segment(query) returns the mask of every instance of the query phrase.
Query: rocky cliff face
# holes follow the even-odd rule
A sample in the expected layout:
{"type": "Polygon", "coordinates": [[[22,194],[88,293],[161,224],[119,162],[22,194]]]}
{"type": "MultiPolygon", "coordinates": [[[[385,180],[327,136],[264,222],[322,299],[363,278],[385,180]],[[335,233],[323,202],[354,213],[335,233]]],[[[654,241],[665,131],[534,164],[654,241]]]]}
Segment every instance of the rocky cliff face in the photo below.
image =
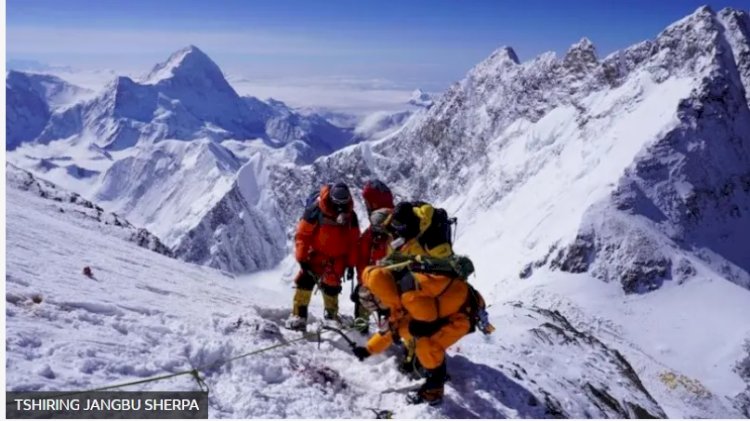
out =
{"type": "MultiPolygon", "coordinates": [[[[740,14],[724,11],[716,15],[708,9],[701,9],[693,16],[667,29],[654,44],[655,55],[669,63],[687,63],[689,69],[701,71],[705,76],[698,81],[689,96],[680,101],[677,110],[678,124],[642,150],[623,175],[607,200],[610,207],[604,215],[594,216],[588,221],[597,220],[584,228],[572,248],[565,252],[568,266],[580,271],[591,269],[605,280],[619,280],[627,292],[653,289],[668,279],[682,280],[696,271],[684,256],[691,253],[724,277],[750,289],[750,253],[746,240],[750,227],[750,118],[741,68],[746,67],[747,56],[742,54],[750,39],[738,24],[733,27],[724,23],[731,16],[735,23],[742,21],[740,14]],[[571,259],[580,260],[583,264],[570,264],[571,259]]],[[[659,75],[668,70],[659,66],[659,75]]]]}
{"type": "Polygon", "coordinates": [[[528,226],[527,239],[509,238],[501,246],[519,250],[516,273],[532,262],[564,270],[593,272],[603,279],[619,281],[627,291],[649,290],[667,279],[679,279],[694,272],[685,256],[694,256],[745,287],[748,258],[742,232],[747,230],[748,107],[746,97],[747,13],[727,9],[718,13],[703,7],[650,40],[599,59],[591,42],[583,38],[560,59],[549,53],[521,64],[511,48],[500,48],[449,89],[429,110],[412,118],[398,133],[378,142],[367,142],[322,158],[307,167],[273,166],[267,187],[278,208],[279,225],[293,227],[299,204],[313,187],[331,180],[344,180],[359,188],[369,176],[381,178],[403,197],[424,199],[446,205],[471,227],[493,220],[513,220],[532,208],[547,207],[542,223],[519,220],[519,226],[528,226]],[[579,219],[551,222],[567,208],[579,219]],[[620,234],[628,240],[615,246],[620,234]]]}

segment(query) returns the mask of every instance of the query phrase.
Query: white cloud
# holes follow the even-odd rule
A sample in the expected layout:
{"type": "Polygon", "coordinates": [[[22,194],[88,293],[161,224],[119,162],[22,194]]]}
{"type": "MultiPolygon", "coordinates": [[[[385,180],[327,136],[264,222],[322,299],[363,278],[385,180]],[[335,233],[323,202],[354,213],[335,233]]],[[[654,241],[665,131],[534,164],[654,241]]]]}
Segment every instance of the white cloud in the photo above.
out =
{"type": "Polygon", "coordinates": [[[378,111],[399,111],[409,108],[407,104],[412,92],[415,87],[405,87],[384,79],[379,79],[331,76],[319,78],[250,79],[241,77],[230,77],[229,81],[240,95],[251,95],[264,99],[269,97],[281,100],[294,107],[309,108],[321,108],[359,115],[363,115],[378,111]]]}

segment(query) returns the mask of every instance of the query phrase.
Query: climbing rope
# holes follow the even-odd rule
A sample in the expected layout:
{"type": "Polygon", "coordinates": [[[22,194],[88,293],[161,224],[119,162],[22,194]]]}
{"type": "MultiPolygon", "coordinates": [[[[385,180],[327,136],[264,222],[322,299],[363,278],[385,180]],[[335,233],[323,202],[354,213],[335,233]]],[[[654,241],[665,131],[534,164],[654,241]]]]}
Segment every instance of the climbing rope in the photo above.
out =
{"type": "MultiPolygon", "coordinates": [[[[231,362],[293,344],[294,343],[314,337],[318,337],[318,342],[320,345],[321,337],[321,330],[329,330],[337,332],[345,338],[350,345],[354,342],[345,335],[344,330],[331,327],[321,326],[315,331],[304,334],[300,337],[263,348],[255,350],[221,361],[215,362],[211,364],[165,375],[157,376],[129,382],[116,384],[87,390],[72,392],[67,392],[52,396],[46,398],[57,398],[93,392],[98,392],[130,386],[160,381],[180,376],[190,375],[196,382],[202,392],[208,392],[209,388],[206,382],[200,375],[200,371],[205,371],[217,368],[225,365],[231,362]]],[[[360,319],[356,319],[353,325],[345,330],[350,331],[359,328],[363,328],[362,323],[367,323],[367,321],[360,319]]],[[[6,402],[6,406],[12,404],[12,402],[6,402]]]]}

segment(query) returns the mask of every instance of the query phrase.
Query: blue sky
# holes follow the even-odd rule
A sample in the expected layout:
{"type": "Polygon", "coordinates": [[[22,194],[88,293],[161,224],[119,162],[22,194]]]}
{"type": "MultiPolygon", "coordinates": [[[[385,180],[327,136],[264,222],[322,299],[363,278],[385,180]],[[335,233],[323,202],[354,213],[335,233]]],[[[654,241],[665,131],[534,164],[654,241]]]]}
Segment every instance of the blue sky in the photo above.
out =
{"type": "Polygon", "coordinates": [[[219,1],[163,0],[155,1],[7,0],[7,59],[31,59],[53,64],[144,71],[176,49],[189,44],[198,45],[227,72],[243,74],[250,78],[299,78],[342,77],[383,80],[406,86],[421,85],[428,89],[443,89],[502,44],[512,46],[523,61],[546,51],[562,52],[584,35],[593,41],[601,56],[639,41],[653,37],[667,25],[706,3],[717,10],[723,7],[750,8],[750,0],[718,1],[669,0],[593,1],[444,1],[440,0],[376,1],[219,1]]]}

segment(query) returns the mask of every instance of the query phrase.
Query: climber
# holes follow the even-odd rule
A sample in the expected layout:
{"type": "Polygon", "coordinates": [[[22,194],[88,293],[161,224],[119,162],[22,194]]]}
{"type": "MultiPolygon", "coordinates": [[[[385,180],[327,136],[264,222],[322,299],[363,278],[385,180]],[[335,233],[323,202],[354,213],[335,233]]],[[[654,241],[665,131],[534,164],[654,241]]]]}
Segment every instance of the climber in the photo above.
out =
{"type": "MultiPolygon", "coordinates": [[[[354,317],[369,320],[370,311],[361,306],[359,299],[360,286],[362,281],[361,276],[365,268],[376,263],[387,255],[389,250],[388,245],[391,240],[389,233],[385,228],[385,223],[394,208],[393,196],[389,188],[379,180],[369,180],[361,191],[371,225],[361,234],[358,244],[357,275],[358,283],[350,298],[355,304],[355,312],[354,317]]],[[[361,324],[361,333],[367,333],[368,329],[367,324],[361,324]]]]}
{"type": "Polygon", "coordinates": [[[446,349],[468,333],[472,327],[470,316],[470,290],[468,284],[456,274],[434,273],[417,269],[370,266],[364,271],[364,284],[381,305],[389,310],[390,314],[389,324],[370,338],[365,347],[355,347],[354,354],[362,360],[373,354],[380,353],[390,346],[396,333],[404,342],[414,341],[416,358],[427,373],[425,382],[418,391],[409,397],[411,403],[423,403],[438,404],[442,400],[447,373],[445,358],[446,349]]]}
{"type": "Polygon", "coordinates": [[[374,179],[366,182],[362,191],[363,200],[367,209],[368,215],[378,209],[386,208],[390,209],[394,209],[394,202],[391,190],[380,180],[374,179]]]}
{"type": "Polygon", "coordinates": [[[428,203],[417,201],[412,202],[401,202],[395,208],[392,216],[387,222],[387,227],[395,239],[391,244],[398,254],[409,256],[415,256],[420,255],[432,257],[443,258],[453,255],[452,244],[452,226],[456,219],[449,218],[443,209],[434,207],[428,203]]]}
{"type": "Polygon", "coordinates": [[[309,204],[298,224],[295,240],[295,256],[300,265],[300,270],[295,280],[296,288],[293,300],[292,314],[285,325],[288,329],[305,330],[308,313],[308,308],[314,288],[317,284],[323,294],[324,308],[324,318],[330,322],[342,323],[338,310],[338,295],[342,292],[341,279],[346,273],[347,278],[353,281],[357,255],[357,243],[360,233],[356,215],[353,210],[353,202],[348,186],[343,183],[322,186],[316,199],[309,204]]]}
{"type": "Polygon", "coordinates": [[[368,266],[362,274],[363,287],[372,294],[368,304],[363,298],[363,305],[369,308],[378,307],[387,310],[388,322],[379,326],[379,331],[370,338],[365,347],[356,347],[353,352],[361,360],[385,350],[397,336],[405,343],[413,343],[415,356],[423,368],[427,371],[426,380],[419,390],[409,396],[410,403],[426,402],[432,405],[439,404],[442,400],[447,373],[445,358],[446,349],[472,330],[476,304],[474,291],[465,280],[474,269],[468,258],[454,256],[450,242],[450,222],[444,210],[435,208],[424,202],[404,202],[397,205],[387,225],[397,239],[393,241],[399,250],[385,258],[379,266],[368,266]],[[429,261],[451,263],[438,268],[429,266],[429,261]]]}

